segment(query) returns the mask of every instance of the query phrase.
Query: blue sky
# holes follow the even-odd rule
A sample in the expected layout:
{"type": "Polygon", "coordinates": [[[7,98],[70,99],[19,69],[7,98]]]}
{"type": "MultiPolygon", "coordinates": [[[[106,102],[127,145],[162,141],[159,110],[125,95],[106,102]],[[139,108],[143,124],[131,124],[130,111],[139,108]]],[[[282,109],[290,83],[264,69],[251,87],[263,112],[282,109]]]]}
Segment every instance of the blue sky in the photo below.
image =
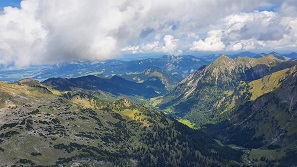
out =
{"type": "Polygon", "coordinates": [[[1,10],[2,8],[7,6],[16,7],[20,7],[20,4],[21,0],[0,0],[0,6],[1,10]]]}
{"type": "Polygon", "coordinates": [[[124,1],[114,0],[85,0],[81,1],[75,0],[23,0],[22,7],[18,5],[21,1],[11,0],[0,0],[0,7],[7,6],[13,6],[19,8],[6,8],[0,16],[0,64],[14,64],[19,67],[28,65],[84,59],[89,60],[102,60],[116,58],[124,54],[128,55],[135,54],[168,54],[172,55],[191,54],[224,53],[252,51],[256,52],[269,51],[277,51],[284,52],[297,50],[297,0],[292,0],[210,0],[128,0],[124,1]]]}

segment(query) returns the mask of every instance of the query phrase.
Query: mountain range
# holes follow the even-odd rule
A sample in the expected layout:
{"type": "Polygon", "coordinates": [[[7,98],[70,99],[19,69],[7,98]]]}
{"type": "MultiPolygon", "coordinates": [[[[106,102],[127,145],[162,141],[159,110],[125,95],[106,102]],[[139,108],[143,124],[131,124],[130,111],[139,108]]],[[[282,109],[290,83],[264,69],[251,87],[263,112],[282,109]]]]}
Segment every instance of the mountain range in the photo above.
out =
{"type": "Polygon", "coordinates": [[[48,78],[57,77],[78,77],[84,75],[102,75],[106,77],[111,77],[114,75],[120,75],[118,76],[133,74],[137,74],[143,72],[146,68],[151,67],[155,67],[160,68],[170,74],[173,74],[185,77],[198,68],[203,65],[208,64],[208,62],[202,59],[198,58],[194,56],[172,56],[166,55],[159,58],[151,58],[140,60],[129,61],[111,60],[98,62],[82,61],[77,61],[66,63],[57,64],[33,77],[40,80],[48,78]]]}
{"type": "MultiPolygon", "coordinates": [[[[122,76],[133,74],[138,74],[142,73],[145,69],[151,67],[155,67],[160,68],[165,71],[170,75],[174,75],[178,78],[184,78],[196,71],[199,68],[204,65],[207,65],[211,63],[223,54],[214,54],[212,55],[197,56],[185,55],[178,56],[166,55],[161,57],[149,58],[145,58],[141,60],[131,60],[127,61],[119,60],[93,61],[84,61],[80,60],[60,63],[52,65],[45,65],[33,66],[21,69],[13,69],[3,67],[5,66],[0,66],[0,80],[3,81],[12,82],[17,81],[24,78],[32,78],[41,81],[45,80],[49,78],[71,78],[85,76],[89,75],[93,75],[110,78],[115,75],[122,76]]],[[[280,54],[276,52],[266,53],[241,52],[241,53],[226,55],[231,58],[243,57],[247,57],[251,58],[272,55],[283,60],[297,60],[297,54],[294,52],[286,54],[280,54]]]]}
{"type": "Polygon", "coordinates": [[[203,59],[191,56],[178,57],[166,56],[159,58],[132,61],[128,62],[113,60],[104,62],[74,62],[54,65],[45,73],[38,73],[40,77],[44,74],[45,79],[41,82],[31,79],[23,79],[12,83],[0,82],[0,160],[4,166],[81,166],[85,165],[102,166],[293,166],[297,165],[296,119],[297,111],[297,63],[294,59],[295,53],[287,54],[279,54],[275,52],[259,54],[246,52],[230,56],[214,55],[205,63],[201,63],[203,59]],[[96,70],[101,69],[114,69],[105,73],[96,70]],[[46,75],[55,77],[46,79],[46,75]]]}
{"type": "Polygon", "coordinates": [[[182,81],[170,92],[163,97],[163,101],[159,108],[163,109],[169,107],[176,116],[186,118],[199,124],[203,124],[211,120],[215,122],[218,119],[239,103],[246,101],[249,97],[249,82],[259,79],[274,72],[292,67],[297,64],[295,61],[283,61],[272,56],[268,56],[261,58],[244,58],[240,57],[235,59],[232,59],[226,56],[221,56],[211,64],[200,69],[182,81]],[[208,118],[212,116],[212,120],[208,118]]]}

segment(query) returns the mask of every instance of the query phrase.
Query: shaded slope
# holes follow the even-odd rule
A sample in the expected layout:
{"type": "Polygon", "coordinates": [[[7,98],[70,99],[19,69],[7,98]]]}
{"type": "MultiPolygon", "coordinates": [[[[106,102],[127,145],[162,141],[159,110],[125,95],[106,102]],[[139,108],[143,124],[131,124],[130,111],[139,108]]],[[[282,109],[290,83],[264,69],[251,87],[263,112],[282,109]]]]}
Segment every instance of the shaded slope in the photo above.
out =
{"type": "Polygon", "coordinates": [[[120,94],[131,96],[129,95],[134,95],[148,97],[153,97],[157,95],[158,95],[153,88],[147,87],[147,85],[140,83],[136,83],[117,76],[115,76],[110,79],[105,78],[101,78],[94,76],[85,76],[83,77],[66,79],[62,78],[54,78],[48,79],[43,82],[42,83],[55,89],[62,91],[66,91],[83,89],[88,90],[100,90],[102,91],[111,93],[115,95],[122,95],[120,94]]]}

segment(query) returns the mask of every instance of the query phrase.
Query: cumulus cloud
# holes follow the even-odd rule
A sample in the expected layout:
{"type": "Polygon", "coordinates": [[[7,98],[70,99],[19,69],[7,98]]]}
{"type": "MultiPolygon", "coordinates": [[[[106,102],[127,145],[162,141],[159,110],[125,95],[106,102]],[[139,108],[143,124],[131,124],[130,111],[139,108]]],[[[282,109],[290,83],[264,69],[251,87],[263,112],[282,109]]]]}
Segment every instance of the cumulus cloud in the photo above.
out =
{"type": "Polygon", "coordinates": [[[214,29],[208,32],[206,38],[194,41],[190,49],[194,51],[217,51],[221,50],[234,51],[242,50],[267,49],[282,49],[297,48],[297,28],[296,26],[297,18],[285,17],[277,13],[270,11],[255,11],[250,13],[242,13],[229,15],[222,19],[218,22],[210,27],[210,29],[214,29]]]}
{"type": "MultiPolygon", "coordinates": [[[[144,53],[146,52],[151,53],[155,52],[164,53],[172,55],[177,55],[182,54],[182,50],[178,49],[179,39],[177,39],[172,35],[165,35],[162,42],[158,41],[156,41],[140,45],[141,46],[129,46],[122,49],[123,52],[131,52],[135,54],[138,53],[144,53]]],[[[161,37],[158,34],[157,39],[155,36],[155,39],[160,40],[161,37]]]]}
{"type": "Polygon", "coordinates": [[[193,51],[199,50],[197,51],[219,51],[224,49],[225,47],[224,43],[222,41],[222,35],[223,35],[222,31],[218,30],[213,30],[208,32],[208,36],[204,40],[200,40],[193,42],[193,46],[189,49],[193,51]]]}
{"type": "Polygon", "coordinates": [[[76,59],[101,60],[113,58],[120,56],[122,52],[140,53],[145,52],[160,52],[170,54],[179,54],[188,50],[201,51],[240,50],[263,48],[270,46],[277,47],[295,47],[296,39],[296,3],[292,0],[287,0],[277,4],[279,6],[275,12],[258,12],[258,10],[276,5],[276,1],[248,0],[216,0],[212,1],[198,0],[191,0],[187,1],[181,0],[164,0],[160,1],[154,0],[86,0],[82,1],[72,0],[23,0],[19,8],[6,7],[0,15],[0,64],[6,64],[20,67],[28,65],[65,61],[76,59]]]}
{"type": "Polygon", "coordinates": [[[162,46],[162,51],[165,53],[174,54],[174,53],[176,50],[178,43],[179,40],[174,38],[174,36],[170,35],[165,35],[163,39],[164,43],[164,46],[162,46]]]}
{"type": "Polygon", "coordinates": [[[0,64],[9,64],[13,63],[18,66],[26,65],[36,61],[40,61],[40,57],[34,55],[41,55],[44,47],[44,43],[46,35],[46,31],[42,28],[42,24],[38,21],[35,20],[35,11],[37,7],[35,3],[22,2],[22,10],[15,8],[8,7],[4,8],[3,15],[0,16],[0,64]]]}

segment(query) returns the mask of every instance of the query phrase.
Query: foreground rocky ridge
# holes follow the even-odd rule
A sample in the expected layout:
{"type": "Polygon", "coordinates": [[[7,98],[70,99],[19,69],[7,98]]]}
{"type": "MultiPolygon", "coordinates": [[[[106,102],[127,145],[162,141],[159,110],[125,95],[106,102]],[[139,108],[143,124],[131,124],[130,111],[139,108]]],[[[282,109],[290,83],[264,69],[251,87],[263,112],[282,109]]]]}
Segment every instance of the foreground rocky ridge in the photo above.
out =
{"type": "Polygon", "coordinates": [[[112,166],[117,165],[128,166],[218,166],[236,164],[240,164],[242,152],[218,145],[213,139],[202,132],[192,130],[159,112],[143,105],[136,105],[125,99],[112,102],[106,102],[96,99],[96,97],[87,95],[68,95],[67,99],[57,95],[59,92],[47,88],[37,82],[28,80],[13,84],[1,83],[0,90],[1,94],[0,105],[0,158],[1,164],[5,166],[16,165],[40,166],[63,165],[81,165],[86,164],[100,166],[112,166]],[[90,104],[87,108],[85,104],[90,104]],[[74,99],[82,99],[79,101],[74,99]]]}

